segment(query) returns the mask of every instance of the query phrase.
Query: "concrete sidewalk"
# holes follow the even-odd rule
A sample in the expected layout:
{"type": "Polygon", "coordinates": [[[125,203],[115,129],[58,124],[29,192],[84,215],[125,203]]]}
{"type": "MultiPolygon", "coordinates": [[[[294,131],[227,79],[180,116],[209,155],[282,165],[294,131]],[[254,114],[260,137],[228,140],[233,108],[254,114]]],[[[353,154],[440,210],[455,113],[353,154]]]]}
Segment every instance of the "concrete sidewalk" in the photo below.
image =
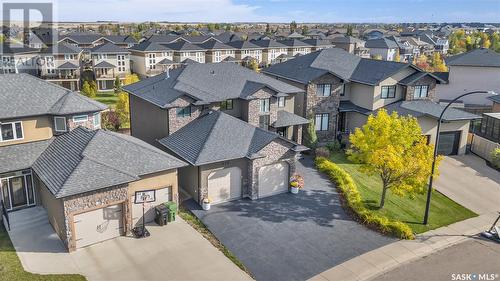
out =
{"type": "Polygon", "coordinates": [[[448,247],[472,238],[479,233],[489,228],[498,214],[497,212],[491,212],[480,216],[462,221],[417,235],[416,240],[402,240],[374,250],[347,261],[320,274],[310,279],[315,281],[358,280],[356,281],[368,280],[388,271],[396,268],[402,264],[412,261],[448,247]]]}

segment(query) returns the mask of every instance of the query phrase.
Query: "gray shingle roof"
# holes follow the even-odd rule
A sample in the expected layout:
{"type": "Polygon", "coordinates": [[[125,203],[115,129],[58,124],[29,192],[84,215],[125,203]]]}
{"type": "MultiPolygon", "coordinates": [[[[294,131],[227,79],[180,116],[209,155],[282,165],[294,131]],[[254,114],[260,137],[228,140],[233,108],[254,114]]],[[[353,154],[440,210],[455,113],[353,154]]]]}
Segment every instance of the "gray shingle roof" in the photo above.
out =
{"type": "Polygon", "coordinates": [[[10,43],[2,42],[0,46],[0,54],[20,54],[35,53],[39,52],[39,49],[31,48],[27,46],[20,44],[8,44],[10,43]]]}
{"type": "Polygon", "coordinates": [[[41,115],[62,115],[69,114],[101,111],[107,108],[105,105],[62,87],[27,74],[5,74],[0,76],[0,115],[0,119],[16,118],[41,115]]]}
{"type": "Polygon", "coordinates": [[[249,157],[280,136],[275,133],[255,127],[241,120],[224,113],[217,111],[205,115],[191,122],[171,135],[160,140],[159,142],[182,159],[193,165],[200,165],[241,158],[249,157]]]}
{"type": "Polygon", "coordinates": [[[411,84],[420,79],[423,77],[428,75],[437,80],[443,83],[445,83],[447,82],[440,77],[432,73],[422,72],[416,72],[412,74],[399,81],[399,84],[406,85],[406,86],[411,84]]]}
{"type": "Polygon", "coordinates": [[[307,119],[287,111],[283,110],[279,110],[277,113],[277,120],[272,124],[271,125],[276,128],[282,127],[286,127],[296,125],[301,125],[308,124],[309,120],[307,119]]]}
{"type": "Polygon", "coordinates": [[[500,95],[496,95],[488,97],[488,99],[489,99],[496,103],[500,103],[500,95]]]}
{"type": "Polygon", "coordinates": [[[252,40],[251,43],[252,43],[263,48],[287,48],[287,46],[275,40],[252,40]]]}
{"type": "Polygon", "coordinates": [[[340,101],[339,108],[339,112],[355,112],[360,113],[365,115],[369,115],[372,111],[369,109],[364,108],[356,105],[350,101],[340,101]]]}
{"type": "Polygon", "coordinates": [[[108,54],[123,53],[130,53],[129,51],[116,45],[112,43],[104,43],[106,44],[99,45],[94,47],[90,49],[91,53],[104,53],[108,54]]]}
{"type": "Polygon", "coordinates": [[[367,40],[365,43],[365,47],[370,48],[382,48],[386,49],[393,48],[398,48],[398,45],[393,41],[386,38],[378,38],[380,39],[375,39],[367,40]]]}
{"type": "Polygon", "coordinates": [[[5,146],[0,147],[0,174],[30,168],[43,151],[47,148],[52,141],[52,139],[48,140],[33,142],[22,144],[13,145],[5,146]]]}
{"type": "Polygon", "coordinates": [[[132,36],[124,35],[103,35],[95,33],[95,34],[90,33],[84,34],[86,33],[76,33],[74,34],[67,34],[69,35],[62,36],[60,41],[65,40],[63,39],[68,38],[71,40],[80,44],[91,44],[98,40],[102,38],[104,38],[109,41],[116,44],[125,43],[136,43],[136,41],[132,36]]]}
{"type": "MultiPolygon", "coordinates": [[[[413,101],[402,101],[391,104],[384,107],[390,113],[394,111],[401,115],[410,115],[416,117],[426,116],[434,119],[438,119],[443,110],[444,110],[445,106],[431,101],[423,100],[415,100],[413,101]]],[[[477,115],[466,112],[456,108],[450,107],[446,111],[443,117],[443,121],[452,121],[467,120],[480,119],[481,117],[477,115]]]]}
{"type": "Polygon", "coordinates": [[[362,40],[351,36],[338,36],[330,40],[334,43],[344,43],[355,44],[353,43],[363,44],[365,41],[362,40]]]}
{"type": "Polygon", "coordinates": [[[224,44],[216,40],[212,39],[200,44],[197,45],[200,47],[207,50],[230,50],[235,49],[234,47],[224,44]]]}
{"type": "Polygon", "coordinates": [[[304,39],[306,40],[301,40],[305,43],[312,46],[321,47],[332,47],[333,45],[329,40],[317,39],[304,39]]]}
{"type": "Polygon", "coordinates": [[[258,90],[266,87],[278,93],[291,94],[303,92],[303,90],[272,78],[255,72],[247,68],[231,63],[208,63],[204,64],[191,64],[184,67],[175,69],[169,72],[169,78],[166,72],[124,87],[124,90],[134,95],[163,108],[168,107],[170,103],[181,96],[186,95],[198,101],[206,102],[217,102],[229,99],[247,99],[258,90]]]}
{"type": "Polygon", "coordinates": [[[237,49],[262,49],[262,47],[257,45],[252,42],[248,41],[244,41],[240,40],[242,41],[234,41],[226,43],[228,45],[233,47],[237,49]]]}
{"type": "Polygon", "coordinates": [[[134,46],[129,49],[143,52],[160,52],[168,51],[172,50],[168,48],[163,44],[160,44],[155,42],[148,41],[144,41],[134,46]]]}
{"type": "Polygon", "coordinates": [[[42,53],[53,54],[78,54],[84,49],[79,48],[79,47],[67,44],[61,43],[59,43],[55,45],[42,50],[42,53]]]}
{"type": "Polygon", "coordinates": [[[93,67],[95,68],[115,68],[116,66],[106,61],[102,61],[100,62],[93,67]]]}
{"type": "Polygon", "coordinates": [[[103,130],[92,131],[82,127],[78,127],[72,131],[55,138],[47,148],[34,163],[32,168],[56,198],[61,198],[139,180],[141,176],[177,168],[187,165],[184,162],[148,144],[130,136],[103,130]]]}
{"type": "Polygon", "coordinates": [[[163,44],[167,44],[172,43],[181,38],[179,35],[153,35],[148,38],[147,39],[146,41],[154,42],[163,44]]]}
{"type": "Polygon", "coordinates": [[[168,48],[177,51],[205,51],[205,49],[197,45],[187,42],[183,40],[180,40],[173,43],[167,44],[164,45],[168,48]]]}
{"type": "Polygon", "coordinates": [[[80,67],[70,62],[66,62],[64,63],[58,67],[56,68],[61,69],[77,69],[80,67]]]}
{"type": "Polygon", "coordinates": [[[296,39],[291,39],[287,40],[279,40],[278,42],[289,47],[311,47],[311,45],[300,40],[296,39]]]}
{"type": "Polygon", "coordinates": [[[167,58],[165,58],[163,59],[159,62],[156,64],[166,65],[177,64],[171,60],[167,58]]]}
{"type": "Polygon", "coordinates": [[[466,66],[489,67],[500,67],[500,54],[492,50],[488,49],[480,48],[482,49],[477,49],[461,54],[446,58],[446,64],[450,66],[466,66]]]}

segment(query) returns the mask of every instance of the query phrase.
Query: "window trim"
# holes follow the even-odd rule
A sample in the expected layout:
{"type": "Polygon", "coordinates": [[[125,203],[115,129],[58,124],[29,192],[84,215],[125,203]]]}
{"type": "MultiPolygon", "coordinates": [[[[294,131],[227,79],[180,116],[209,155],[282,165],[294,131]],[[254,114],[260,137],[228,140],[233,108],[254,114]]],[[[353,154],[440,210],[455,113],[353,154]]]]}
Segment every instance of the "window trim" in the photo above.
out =
{"type": "Polygon", "coordinates": [[[24,138],[24,128],[22,123],[24,123],[21,121],[14,121],[10,122],[0,122],[0,142],[5,142],[23,140],[24,138]],[[13,131],[13,139],[5,140],[3,138],[2,134],[2,130],[1,126],[5,125],[9,124],[10,124],[13,131]],[[17,133],[17,131],[15,125],[15,124],[19,123],[21,127],[21,131],[22,137],[18,138],[17,133]]]}
{"type": "Polygon", "coordinates": [[[101,128],[101,116],[100,112],[97,112],[93,114],[93,123],[94,129],[98,129],[101,128]],[[96,116],[98,116],[99,123],[96,124],[96,116]]]}
{"type": "Polygon", "coordinates": [[[331,94],[332,88],[332,84],[325,83],[327,84],[317,84],[316,89],[316,95],[320,97],[330,97],[332,93],[331,94]],[[325,96],[325,89],[327,85],[329,89],[327,96],[326,94],[325,96]],[[324,88],[323,89],[320,96],[319,91],[320,87],[324,88]]]}
{"type": "Polygon", "coordinates": [[[67,121],[65,116],[54,116],[54,128],[55,132],[67,132],[67,123],[66,123],[67,121]],[[64,121],[64,130],[58,130],[57,125],[56,119],[63,119],[64,121]]]}
{"type": "Polygon", "coordinates": [[[286,97],[278,97],[277,100],[277,107],[280,108],[284,108],[286,105],[286,97]],[[282,105],[280,105],[280,100],[284,101],[283,102],[282,105]]]}
{"type": "Polygon", "coordinates": [[[75,123],[83,123],[88,121],[88,115],[76,115],[72,117],[72,121],[75,123]],[[75,120],[82,117],[85,116],[85,120],[75,120]]]}
{"type": "Polygon", "coordinates": [[[259,99],[259,112],[262,113],[269,113],[270,111],[270,98],[259,99]],[[264,110],[262,110],[263,108],[263,102],[264,104],[264,110]],[[266,100],[267,102],[267,107],[266,104],[266,100]]]}
{"type": "Polygon", "coordinates": [[[329,121],[330,123],[330,118],[329,113],[318,113],[316,114],[315,115],[315,130],[318,131],[328,131],[329,121]],[[317,127],[317,123],[318,115],[320,117],[320,121],[319,130],[317,127]],[[327,120],[326,124],[323,124],[323,121],[326,114],[327,120]],[[324,126],[322,125],[326,125],[326,127],[327,128],[323,129],[324,126]]]}
{"type": "Polygon", "coordinates": [[[396,96],[396,85],[383,85],[385,86],[381,86],[381,91],[380,95],[381,99],[388,99],[395,98],[396,96]],[[387,88],[387,96],[384,97],[383,92],[384,94],[384,88],[387,88]],[[392,96],[389,95],[390,91],[390,89],[394,89],[393,94],[392,96]]]}
{"type": "Polygon", "coordinates": [[[429,85],[415,85],[414,87],[413,98],[416,99],[424,99],[428,97],[429,89],[429,85]],[[425,96],[422,96],[422,89],[424,88],[426,89],[425,94],[425,96]],[[416,97],[417,88],[419,88],[419,95],[417,96],[416,97]]]}

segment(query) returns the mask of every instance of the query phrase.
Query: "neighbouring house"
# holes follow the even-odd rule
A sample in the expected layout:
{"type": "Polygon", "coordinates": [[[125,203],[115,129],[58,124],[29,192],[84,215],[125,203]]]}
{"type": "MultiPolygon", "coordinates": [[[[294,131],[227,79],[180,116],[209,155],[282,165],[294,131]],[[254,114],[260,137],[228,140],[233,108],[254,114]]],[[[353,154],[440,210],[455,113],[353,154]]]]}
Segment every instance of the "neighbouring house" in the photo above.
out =
{"type": "Polygon", "coordinates": [[[356,49],[365,47],[365,41],[359,39],[352,36],[338,36],[330,40],[335,45],[335,47],[343,49],[348,52],[354,54],[356,49]]]}
{"type": "Polygon", "coordinates": [[[165,46],[173,51],[173,61],[176,63],[189,63],[189,61],[200,63],[205,63],[205,49],[197,45],[187,42],[183,40],[179,40],[169,44],[165,44],[165,46]]]}
{"type": "Polygon", "coordinates": [[[76,46],[64,44],[56,44],[41,50],[40,55],[41,60],[39,65],[40,77],[43,79],[59,85],[73,91],[80,91],[81,63],[83,49],[76,46]]]}
{"type": "Polygon", "coordinates": [[[292,56],[303,55],[311,53],[312,49],[312,46],[307,43],[304,42],[297,39],[289,39],[287,40],[283,40],[277,41],[280,43],[287,46],[287,54],[288,56],[292,56]]]}
{"type": "Polygon", "coordinates": [[[114,83],[117,77],[122,81],[125,79],[126,75],[131,73],[130,68],[130,51],[127,50],[111,43],[105,43],[94,47],[89,50],[92,62],[92,66],[99,91],[114,90],[114,83]]]}
{"type": "Polygon", "coordinates": [[[474,129],[472,138],[471,143],[471,151],[475,154],[491,162],[491,154],[495,149],[500,148],[500,112],[494,112],[492,113],[483,113],[482,118],[479,125],[474,129]]]}
{"type": "Polygon", "coordinates": [[[144,41],[130,48],[129,47],[130,54],[130,58],[131,70],[142,78],[149,77],[165,72],[167,68],[176,65],[173,61],[173,50],[167,47],[163,44],[161,44],[149,41],[144,41]]]}
{"type": "Polygon", "coordinates": [[[0,186],[0,208],[4,208],[8,213],[32,206],[42,206],[47,212],[49,221],[59,237],[70,251],[122,235],[129,234],[138,223],[152,221],[154,216],[153,207],[164,202],[178,200],[177,169],[186,165],[186,163],[142,141],[129,136],[100,129],[101,111],[107,107],[78,93],[26,74],[7,74],[0,76],[0,186]],[[146,191],[156,193],[155,201],[148,206],[144,218],[142,206],[134,204],[135,191],[146,191]]]}
{"type": "Polygon", "coordinates": [[[334,46],[329,40],[321,39],[306,39],[301,41],[311,46],[311,52],[317,51],[320,50],[327,48],[331,48],[334,46]]]}
{"type": "Polygon", "coordinates": [[[206,50],[205,57],[205,63],[216,63],[221,62],[230,57],[235,58],[235,53],[237,49],[231,46],[222,43],[214,39],[209,40],[197,45],[206,50]]]}
{"type": "Polygon", "coordinates": [[[226,44],[236,49],[235,55],[235,59],[239,60],[240,61],[246,61],[255,60],[258,64],[262,63],[263,54],[263,50],[264,48],[249,41],[233,41],[226,43],[226,44]]]}
{"type": "Polygon", "coordinates": [[[38,71],[38,66],[37,61],[40,50],[38,49],[31,48],[25,45],[7,42],[0,42],[0,74],[13,73],[28,73],[34,75],[36,75],[38,71]]]}
{"type": "Polygon", "coordinates": [[[497,95],[489,97],[489,99],[493,102],[492,109],[492,113],[493,111],[495,113],[500,112],[500,96],[497,95]]]}
{"type": "MultiPolygon", "coordinates": [[[[61,36],[57,42],[58,43],[63,43],[80,47],[81,48],[93,48],[99,45],[107,44],[109,43],[117,46],[121,48],[129,48],[138,43],[132,36],[126,35],[103,35],[95,33],[76,33],[76,32],[61,36]]],[[[53,42],[48,42],[45,44],[49,45],[53,42]]]]}
{"type": "MultiPolygon", "coordinates": [[[[477,49],[457,55],[449,57],[445,60],[449,70],[447,79],[449,83],[438,85],[437,90],[438,99],[447,100],[452,100],[460,95],[471,91],[480,90],[490,90],[500,94],[500,55],[494,51],[489,49],[477,49]]],[[[464,104],[467,110],[478,112],[487,112],[491,111],[492,105],[492,101],[488,99],[488,95],[479,95],[466,96],[461,100],[464,104]]]]}
{"type": "MultiPolygon", "coordinates": [[[[265,74],[303,89],[303,93],[297,94],[295,101],[295,114],[313,118],[318,138],[321,143],[327,143],[335,140],[339,134],[346,135],[365,124],[369,115],[384,107],[389,111],[400,111],[417,118],[424,134],[429,136],[429,141],[434,142],[437,124],[435,114],[445,107],[436,103],[436,84],[445,82],[435,74],[424,72],[412,64],[361,58],[338,48],[330,48],[306,55],[260,70],[265,74]]],[[[457,109],[450,109],[441,128],[440,152],[447,154],[461,154],[465,152],[466,139],[470,120],[480,117],[457,109]]]]}
{"type": "Polygon", "coordinates": [[[246,196],[256,198],[288,190],[288,179],[293,173],[295,155],[305,149],[300,143],[302,139],[302,126],[310,121],[294,113],[294,96],[302,90],[235,64],[229,63],[217,63],[215,64],[192,64],[170,71],[169,75],[161,74],[124,87],[124,90],[130,94],[131,134],[149,143],[168,150],[192,165],[180,170],[179,176],[182,188],[187,189],[193,198],[199,202],[208,195],[216,203],[246,196]],[[259,172],[265,180],[257,184],[259,172]],[[256,190],[260,184],[261,191],[256,190]]]}
{"type": "Polygon", "coordinates": [[[262,53],[262,64],[266,65],[273,64],[277,63],[280,56],[283,56],[287,54],[287,46],[282,44],[275,40],[254,40],[250,42],[252,43],[263,48],[262,53]]]}
{"type": "Polygon", "coordinates": [[[365,41],[365,47],[369,49],[370,54],[373,59],[379,56],[384,60],[389,61],[393,61],[399,49],[397,43],[389,39],[385,38],[379,38],[377,39],[373,39],[365,41]]]}

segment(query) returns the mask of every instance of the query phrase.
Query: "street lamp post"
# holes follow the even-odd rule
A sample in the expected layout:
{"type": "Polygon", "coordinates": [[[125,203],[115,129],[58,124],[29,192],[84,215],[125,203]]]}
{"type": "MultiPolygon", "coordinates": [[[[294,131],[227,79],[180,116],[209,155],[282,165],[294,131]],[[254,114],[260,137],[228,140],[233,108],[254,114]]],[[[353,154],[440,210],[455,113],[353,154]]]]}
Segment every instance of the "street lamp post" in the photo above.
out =
{"type": "Polygon", "coordinates": [[[438,151],[440,128],[445,111],[454,103],[462,97],[474,94],[483,94],[498,95],[493,91],[485,91],[474,91],[463,94],[457,97],[453,100],[448,103],[439,116],[435,140],[434,153],[432,165],[427,194],[426,206],[425,211],[423,223],[425,225],[427,225],[429,216],[430,204],[432,190],[433,184],[433,179],[435,171],[435,167],[438,151]]]}

